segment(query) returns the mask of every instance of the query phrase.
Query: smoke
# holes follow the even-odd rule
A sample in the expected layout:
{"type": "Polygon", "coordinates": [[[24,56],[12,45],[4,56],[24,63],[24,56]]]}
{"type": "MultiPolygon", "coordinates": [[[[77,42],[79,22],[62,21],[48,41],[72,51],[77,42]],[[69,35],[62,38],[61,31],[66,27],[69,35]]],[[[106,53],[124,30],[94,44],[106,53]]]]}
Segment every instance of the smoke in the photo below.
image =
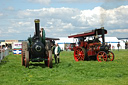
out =
{"type": "Polygon", "coordinates": [[[106,17],[110,15],[107,15],[107,10],[116,8],[124,4],[126,4],[126,3],[128,0],[102,0],[104,1],[102,5],[101,4],[100,15],[100,23],[102,27],[104,26],[107,19],[108,18],[106,17]]]}
{"type": "Polygon", "coordinates": [[[107,13],[105,9],[101,8],[100,9],[100,21],[101,27],[105,27],[104,26],[106,19],[107,14],[105,13],[107,13]]]}

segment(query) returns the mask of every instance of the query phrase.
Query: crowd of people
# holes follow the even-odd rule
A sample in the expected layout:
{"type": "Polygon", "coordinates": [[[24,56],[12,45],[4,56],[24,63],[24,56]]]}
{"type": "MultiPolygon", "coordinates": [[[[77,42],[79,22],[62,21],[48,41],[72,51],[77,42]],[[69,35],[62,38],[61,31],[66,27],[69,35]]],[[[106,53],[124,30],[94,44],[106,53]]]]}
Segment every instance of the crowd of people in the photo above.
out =
{"type": "Polygon", "coordinates": [[[5,47],[1,45],[0,46],[0,53],[3,52],[8,49],[8,46],[5,46],[5,47]]]}

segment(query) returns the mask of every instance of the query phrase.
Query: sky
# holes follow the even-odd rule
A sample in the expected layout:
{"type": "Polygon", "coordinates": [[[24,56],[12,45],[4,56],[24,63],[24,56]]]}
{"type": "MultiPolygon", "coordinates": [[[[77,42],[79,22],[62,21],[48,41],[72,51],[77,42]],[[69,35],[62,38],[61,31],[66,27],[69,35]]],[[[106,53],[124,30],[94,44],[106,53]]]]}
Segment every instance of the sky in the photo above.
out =
{"type": "Polygon", "coordinates": [[[34,35],[35,27],[34,20],[36,19],[40,19],[40,28],[42,27],[45,29],[46,37],[66,37],[72,34],[74,34],[84,32],[95,29],[96,28],[104,27],[108,32],[105,36],[109,37],[128,38],[128,0],[0,0],[0,40],[12,39],[25,40],[31,35],[32,36],[34,35]]]}

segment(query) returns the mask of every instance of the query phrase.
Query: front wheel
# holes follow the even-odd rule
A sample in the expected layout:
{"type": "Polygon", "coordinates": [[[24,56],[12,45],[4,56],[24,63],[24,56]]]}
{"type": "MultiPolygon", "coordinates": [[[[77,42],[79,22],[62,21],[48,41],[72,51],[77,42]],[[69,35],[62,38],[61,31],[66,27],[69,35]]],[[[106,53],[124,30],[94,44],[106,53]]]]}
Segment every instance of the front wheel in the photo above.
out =
{"type": "Polygon", "coordinates": [[[107,55],[104,51],[100,51],[99,53],[98,51],[97,58],[98,62],[107,61],[107,55]]]}
{"type": "Polygon", "coordinates": [[[114,53],[110,51],[108,53],[108,60],[113,61],[114,59],[114,53]]]}

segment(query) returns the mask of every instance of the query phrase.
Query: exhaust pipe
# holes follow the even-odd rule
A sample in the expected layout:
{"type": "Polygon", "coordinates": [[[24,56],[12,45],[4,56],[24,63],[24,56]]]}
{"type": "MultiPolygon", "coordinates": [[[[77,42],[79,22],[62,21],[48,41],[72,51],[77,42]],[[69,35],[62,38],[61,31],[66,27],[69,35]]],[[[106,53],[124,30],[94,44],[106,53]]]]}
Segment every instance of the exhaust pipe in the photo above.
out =
{"type": "Polygon", "coordinates": [[[104,28],[105,27],[101,27],[102,33],[102,42],[103,42],[102,44],[104,47],[105,43],[105,37],[104,33],[105,35],[104,28]]]}
{"type": "Polygon", "coordinates": [[[40,20],[38,19],[36,19],[34,20],[35,24],[35,35],[38,36],[39,39],[40,31],[39,32],[40,25],[39,27],[40,20]]]}

